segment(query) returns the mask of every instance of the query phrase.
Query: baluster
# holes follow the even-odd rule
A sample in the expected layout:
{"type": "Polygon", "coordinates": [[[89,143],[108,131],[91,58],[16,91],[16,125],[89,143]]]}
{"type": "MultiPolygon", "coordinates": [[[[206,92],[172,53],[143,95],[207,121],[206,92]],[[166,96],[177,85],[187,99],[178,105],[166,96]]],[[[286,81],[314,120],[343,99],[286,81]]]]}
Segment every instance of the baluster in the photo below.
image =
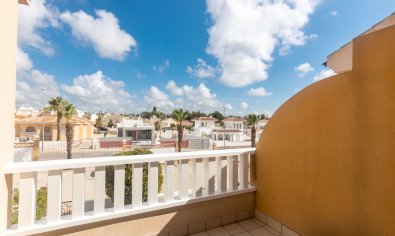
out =
{"type": "Polygon", "coordinates": [[[61,212],[61,208],[62,186],[62,170],[52,170],[48,171],[48,180],[47,213],[47,223],[55,223],[59,221],[60,221],[61,212]]]}
{"type": "Polygon", "coordinates": [[[179,169],[179,184],[180,188],[179,191],[179,195],[180,199],[184,199],[188,197],[188,183],[189,179],[188,174],[188,160],[180,160],[179,169]]]}
{"type": "Polygon", "coordinates": [[[124,200],[125,190],[125,165],[117,165],[115,166],[114,167],[114,211],[124,209],[124,204],[125,204],[124,200]]]}
{"type": "Polygon", "coordinates": [[[244,189],[248,187],[248,155],[246,154],[242,154],[240,155],[239,156],[239,182],[240,184],[239,189],[244,189]]]}
{"type": "Polygon", "coordinates": [[[194,177],[195,183],[195,197],[201,197],[203,194],[203,180],[202,182],[203,176],[203,172],[204,174],[203,167],[203,159],[201,158],[197,158],[199,159],[194,159],[195,163],[195,173],[194,177]]]}
{"type": "Polygon", "coordinates": [[[148,202],[151,206],[151,204],[156,204],[158,201],[158,170],[159,162],[150,162],[148,166],[148,202]]]}
{"type": "Polygon", "coordinates": [[[72,217],[73,219],[82,217],[84,216],[85,208],[85,168],[76,168],[78,169],[74,169],[73,173],[72,202],[72,217]]]}
{"type": "Polygon", "coordinates": [[[142,205],[142,197],[143,177],[143,164],[141,163],[137,163],[133,165],[133,169],[132,186],[132,206],[134,207],[138,207],[142,205]]]}
{"type": "Polygon", "coordinates": [[[19,193],[18,226],[20,228],[28,227],[34,225],[35,220],[36,204],[36,192],[37,182],[36,173],[32,172],[28,172],[24,173],[21,173],[20,176],[19,193]]]}
{"type": "Polygon", "coordinates": [[[99,214],[104,212],[105,210],[105,166],[97,166],[99,167],[95,167],[94,189],[94,214],[99,214]]]}
{"type": "Polygon", "coordinates": [[[174,199],[174,161],[166,161],[165,164],[164,176],[165,178],[165,197],[166,201],[173,201],[174,199]]]}

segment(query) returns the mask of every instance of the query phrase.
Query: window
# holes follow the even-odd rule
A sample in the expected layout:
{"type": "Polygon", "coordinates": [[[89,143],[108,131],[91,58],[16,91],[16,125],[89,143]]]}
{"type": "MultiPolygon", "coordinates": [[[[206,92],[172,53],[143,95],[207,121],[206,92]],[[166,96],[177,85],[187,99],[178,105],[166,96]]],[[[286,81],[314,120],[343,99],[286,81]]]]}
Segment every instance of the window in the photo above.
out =
{"type": "Polygon", "coordinates": [[[36,132],[36,129],[34,127],[30,126],[26,128],[25,132],[36,132]]]}

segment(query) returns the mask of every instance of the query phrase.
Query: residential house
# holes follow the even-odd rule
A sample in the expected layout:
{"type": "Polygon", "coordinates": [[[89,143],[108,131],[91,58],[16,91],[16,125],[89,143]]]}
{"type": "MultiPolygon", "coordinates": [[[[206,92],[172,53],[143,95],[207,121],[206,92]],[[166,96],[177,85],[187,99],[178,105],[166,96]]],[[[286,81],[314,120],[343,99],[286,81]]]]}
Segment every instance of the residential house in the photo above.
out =
{"type": "Polygon", "coordinates": [[[152,144],[156,143],[155,137],[156,131],[155,133],[155,128],[153,124],[150,124],[144,123],[144,119],[138,118],[135,119],[123,119],[121,123],[117,123],[118,135],[118,137],[129,138],[131,138],[133,142],[134,141],[148,141],[152,144]]]}
{"type": "Polygon", "coordinates": [[[218,121],[216,118],[210,117],[197,117],[190,120],[194,123],[192,135],[200,137],[208,137],[215,128],[215,122],[218,121]]]}
{"type": "MultiPolygon", "coordinates": [[[[43,117],[42,113],[38,116],[15,116],[15,137],[18,138],[22,137],[27,138],[32,138],[37,135],[42,139],[42,131],[44,125],[44,141],[56,141],[57,137],[57,133],[60,132],[60,141],[66,141],[66,119],[62,117],[60,124],[60,131],[58,131],[57,126],[57,118],[56,114],[52,114],[49,112],[45,112],[43,117]]],[[[93,138],[93,123],[87,119],[74,115],[69,121],[73,127],[73,140],[77,141],[78,140],[82,141],[93,138]]]]}

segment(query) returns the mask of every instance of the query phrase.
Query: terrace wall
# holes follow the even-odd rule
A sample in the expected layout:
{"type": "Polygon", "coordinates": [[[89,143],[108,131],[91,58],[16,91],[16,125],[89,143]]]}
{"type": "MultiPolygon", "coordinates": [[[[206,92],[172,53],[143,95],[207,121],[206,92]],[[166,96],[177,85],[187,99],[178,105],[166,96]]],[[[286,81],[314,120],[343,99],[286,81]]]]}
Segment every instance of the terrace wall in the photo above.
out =
{"type": "Polygon", "coordinates": [[[395,79],[395,27],[391,26],[373,33],[356,38],[353,42],[353,70],[315,83],[301,91],[285,103],[274,115],[266,127],[257,146],[257,177],[256,208],[263,213],[303,235],[393,235],[395,231],[395,79]]]}

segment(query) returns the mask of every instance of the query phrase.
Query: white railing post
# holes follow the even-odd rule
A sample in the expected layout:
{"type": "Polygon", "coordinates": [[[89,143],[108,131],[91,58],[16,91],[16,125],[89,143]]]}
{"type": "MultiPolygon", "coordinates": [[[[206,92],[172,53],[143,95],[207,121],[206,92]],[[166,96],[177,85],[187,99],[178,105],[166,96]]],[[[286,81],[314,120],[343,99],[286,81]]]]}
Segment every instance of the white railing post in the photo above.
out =
{"type": "Polygon", "coordinates": [[[125,184],[125,165],[118,165],[114,166],[114,211],[120,210],[124,208],[124,204],[125,184]]]}
{"type": "Polygon", "coordinates": [[[133,165],[132,185],[132,208],[139,207],[142,205],[142,198],[143,178],[143,164],[141,163],[137,163],[133,165]]]}
{"type": "Polygon", "coordinates": [[[76,168],[78,169],[74,169],[73,173],[72,194],[72,218],[75,219],[83,217],[85,212],[85,168],[76,168]]]}
{"type": "Polygon", "coordinates": [[[184,199],[188,197],[188,181],[189,183],[188,174],[188,160],[181,160],[179,163],[179,191],[179,197],[180,199],[184,199]]]}
{"type": "Polygon", "coordinates": [[[62,186],[62,171],[60,170],[52,170],[48,172],[48,190],[47,195],[48,193],[47,200],[47,223],[51,224],[60,221],[61,214],[61,210],[62,186]]]}
{"type": "Polygon", "coordinates": [[[95,167],[94,188],[94,215],[99,214],[104,212],[105,210],[105,168],[107,167],[101,166],[97,166],[99,167],[95,167]]]}
{"type": "Polygon", "coordinates": [[[201,158],[197,158],[199,159],[195,159],[195,178],[194,176],[195,184],[195,197],[199,197],[203,196],[204,189],[203,178],[204,174],[203,167],[204,160],[201,158]]]}
{"type": "Polygon", "coordinates": [[[18,228],[25,228],[34,225],[35,220],[36,206],[36,190],[37,186],[36,179],[36,173],[32,172],[28,172],[24,173],[21,173],[20,177],[19,192],[19,198],[18,221],[18,228]]]}
{"type": "Polygon", "coordinates": [[[173,201],[174,199],[174,161],[166,161],[164,167],[164,176],[165,182],[164,186],[165,190],[164,189],[165,196],[165,200],[168,201],[173,201]]]}
{"type": "Polygon", "coordinates": [[[148,202],[151,206],[151,204],[156,204],[158,201],[158,170],[159,162],[150,162],[148,165],[148,202]]]}
{"type": "Polygon", "coordinates": [[[248,159],[249,159],[247,154],[241,154],[243,155],[239,155],[239,189],[244,189],[248,187],[248,174],[249,176],[248,169],[248,159]]]}

